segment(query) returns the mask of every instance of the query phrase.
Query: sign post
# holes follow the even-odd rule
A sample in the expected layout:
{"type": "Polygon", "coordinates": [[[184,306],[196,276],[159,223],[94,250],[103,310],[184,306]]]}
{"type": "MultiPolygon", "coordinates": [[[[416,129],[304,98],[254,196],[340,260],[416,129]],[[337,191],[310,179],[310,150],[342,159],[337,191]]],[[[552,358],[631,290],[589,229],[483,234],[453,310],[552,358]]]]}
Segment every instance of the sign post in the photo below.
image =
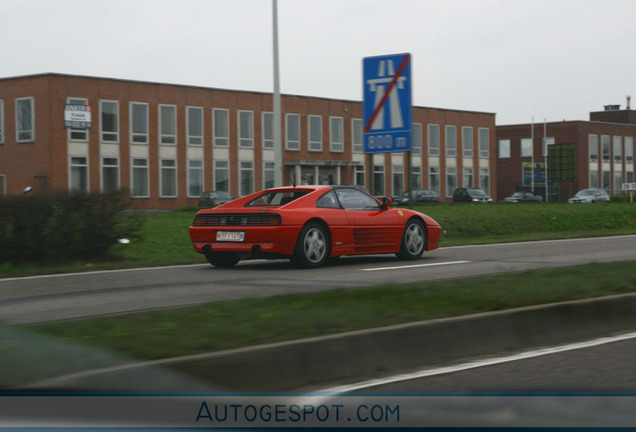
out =
{"type": "Polygon", "coordinates": [[[636,183],[623,183],[622,186],[622,190],[625,191],[629,191],[630,200],[630,204],[634,203],[633,202],[633,194],[635,189],[636,191],[636,183]]]}

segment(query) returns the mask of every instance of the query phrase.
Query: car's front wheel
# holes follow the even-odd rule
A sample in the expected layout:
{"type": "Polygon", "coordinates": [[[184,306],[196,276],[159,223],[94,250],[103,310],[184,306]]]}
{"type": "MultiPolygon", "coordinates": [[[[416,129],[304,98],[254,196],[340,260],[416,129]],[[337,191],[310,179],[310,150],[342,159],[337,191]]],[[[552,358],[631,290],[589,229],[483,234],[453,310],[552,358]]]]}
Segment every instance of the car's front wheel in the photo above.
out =
{"type": "Polygon", "coordinates": [[[397,255],[400,259],[411,260],[419,259],[423,253],[426,245],[426,230],[422,222],[416,219],[410,219],[407,223],[403,233],[401,247],[400,251],[397,255]]]}
{"type": "Polygon", "coordinates": [[[302,230],[298,238],[294,253],[291,259],[292,264],[301,268],[316,268],[325,264],[329,257],[330,251],[330,246],[329,237],[326,228],[321,224],[314,222],[309,222],[302,230]]]}
{"type": "Polygon", "coordinates": [[[205,254],[207,261],[212,265],[216,267],[226,268],[230,268],[236,265],[240,261],[240,257],[237,253],[227,252],[211,252],[205,254]]]}

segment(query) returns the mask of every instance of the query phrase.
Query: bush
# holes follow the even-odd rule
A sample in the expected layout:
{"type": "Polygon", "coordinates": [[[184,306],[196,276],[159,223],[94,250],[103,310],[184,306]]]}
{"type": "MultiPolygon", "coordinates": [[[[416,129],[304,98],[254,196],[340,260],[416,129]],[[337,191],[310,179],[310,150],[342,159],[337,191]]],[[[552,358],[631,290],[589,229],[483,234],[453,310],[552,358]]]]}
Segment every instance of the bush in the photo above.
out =
{"type": "Polygon", "coordinates": [[[105,194],[72,192],[48,196],[13,196],[0,199],[0,242],[3,246],[0,250],[0,262],[27,263],[58,262],[68,260],[105,258],[118,239],[124,237],[132,238],[137,237],[141,227],[140,220],[133,215],[121,213],[131,204],[125,192],[103,193],[105,194]]]}

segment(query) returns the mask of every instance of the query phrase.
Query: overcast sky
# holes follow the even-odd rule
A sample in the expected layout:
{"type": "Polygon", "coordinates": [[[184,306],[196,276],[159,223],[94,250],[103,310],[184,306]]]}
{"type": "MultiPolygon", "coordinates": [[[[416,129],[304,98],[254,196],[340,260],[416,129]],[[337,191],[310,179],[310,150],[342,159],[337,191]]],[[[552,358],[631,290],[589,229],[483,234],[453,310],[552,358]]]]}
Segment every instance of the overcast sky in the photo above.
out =
{"type": "MultiPolygon", "coordinates": [[[[498,125],[507,124],[567,120],[588,120],[590,111],[601,111],[606,104],[626,105],[626,95],[633,95],[636,106],[636,0],[278,0],[281,93],[355,100],[362,100],[362,61],[363,57],[408,52],[412,54],[413,105],[497,113],[498,125]]],[[[265,92],[273,92],[272,31],[272,0],[0,0],[0,63],[3,77],[51,72],[265,92]]]]}

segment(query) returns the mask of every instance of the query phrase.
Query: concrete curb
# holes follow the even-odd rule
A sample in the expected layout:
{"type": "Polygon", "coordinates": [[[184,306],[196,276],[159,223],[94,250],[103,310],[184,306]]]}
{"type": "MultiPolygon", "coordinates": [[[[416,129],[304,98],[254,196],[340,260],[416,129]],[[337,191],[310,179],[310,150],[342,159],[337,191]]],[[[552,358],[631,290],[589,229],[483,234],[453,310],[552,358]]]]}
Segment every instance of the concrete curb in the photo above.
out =
{"type": "Polygon", "coordinates": [[[147,379],[153,379],[152,389],[168,391],[219,390],[250,391],[283,391],[303,389],[314,389],[420,369],[456,363],[487,356],[506,354],[534,348],[552,346],[585,340],[636,329],[636,293],[574,301],[459,317],[439,319],[288,342],[132,364],[85,372],[47,380],[32,384],[27,388],[49,388],[149,390],[147,379]]]}

